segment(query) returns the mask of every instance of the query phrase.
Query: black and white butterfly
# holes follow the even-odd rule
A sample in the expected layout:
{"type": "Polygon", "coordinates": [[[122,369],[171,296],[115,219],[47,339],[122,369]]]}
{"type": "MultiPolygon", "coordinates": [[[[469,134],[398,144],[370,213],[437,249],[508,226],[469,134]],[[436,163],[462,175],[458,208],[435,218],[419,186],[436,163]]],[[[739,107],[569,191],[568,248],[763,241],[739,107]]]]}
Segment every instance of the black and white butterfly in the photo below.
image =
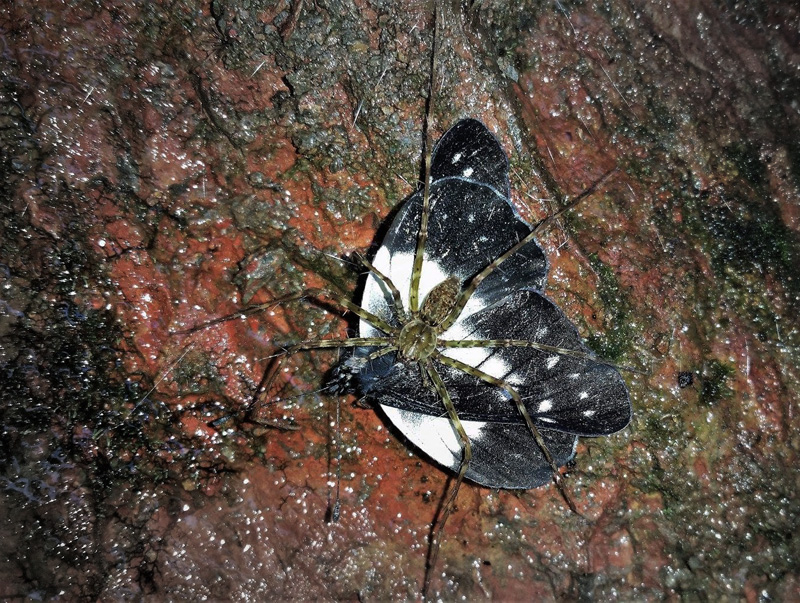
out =
{"type": "Polygon", "coordinates": [[[378,404],[390,422],[424,454],[468,480],[490,488],[528,489],[551,481],[555,469],[574,458],[578,436],[600,436],[615,433],[630,423],[632,410],[626,386],[617,369],[595,358],[564,313],[543,295],[549,266],[545,254],[533,238],[533,229],[518,216],[511,203],[507,158],[498,141],[481,122],[465,118],[447,131],[432,151],[428,186],[410,197],[400,209],[374,257],[362,296],[358,338],[341,341],[353,351],[340,370],[352,376],[362,392],[378,404]]]}

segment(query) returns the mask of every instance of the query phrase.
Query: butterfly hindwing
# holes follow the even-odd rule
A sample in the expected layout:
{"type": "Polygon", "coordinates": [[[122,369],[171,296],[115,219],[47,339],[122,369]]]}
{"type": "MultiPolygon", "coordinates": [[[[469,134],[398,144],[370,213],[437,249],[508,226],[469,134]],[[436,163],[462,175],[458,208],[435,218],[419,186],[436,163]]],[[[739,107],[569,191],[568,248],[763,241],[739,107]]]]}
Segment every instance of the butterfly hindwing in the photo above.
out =
{"type": "MultiPolygon", "coordinates": [[[[527,426],[519,424],[489,423],[463,420],[462,424],[472,444],[472,457],[465,478],[488,488],[525,489],[536,487],[546,483],[552,479],[552,470],[527,426]]],[[[461,462],[461,443],[448,417],[435,417],[391,407],[383,407],[384,414],[409,441],[438,463],[457,472],[461,462]]],[[[543,429],[539,431],[557,465],[567,464],[574,456],[577,437],[571,434],[543,429]]]]}
{"type": "MultiPolygon", "coordinates": [[[[625,427],[630,420],[631,406],[624,382],[616,369],[587,357],[578,358],[565,354],[526,347],[471,348],[449,348],[444,353],[505,382],[519,394],[529,413],[538,426],[584,436],[609,435],[625,427]]],[[[437,393],[423,383],[417,366],[413,363],[400,363],[393,353],[373,362],[362,373],[362,388],[385,405],[433,416],[445,416],[446,411],[437,393]]],[[[459,416],[464,420],[503,423],[524,423],[523,419],[514,403],[502,389],[475,376],[445,365],[437,365],[459,416]]],[[[512,337],[551,346],[557,341],[564,345],[564,332],[558,332],[558,327],[575,329],[569,324],[551,323],[549,331],[553,336],[548,338],[542,331],[542,324],[523,322],[515,323],[518,328],[506,333],[512,337]],[[527,326],[532,326],[527,337],[523,336],[527,326]]],[[[537,301],[558,313],[557,317],[566,320],[551,302],[539,296],[537,301]]],[[[520,300],[514,300],[513,304],[494,307],[490,310],[512,311],[520,300]]],[[[581,351],[582,346],[564,347],[564,349],[581,351]]],[[[536,294],[532,292],[520,292],[521,298],[536,294]]],[[[478,322],[484,313],[478,313],[471,318],[478,322]]],[[[525,314],[524,308],[514,316],[525,314]]],[[[486,336],[468,339],[490,339],[486,336]]],[[[486,331],[472,332],[479,335],[486,331]]]]}
{"type": "MultiPolygon", "coordinates": [[[[458,412],[473,445],[473,455],[466,478],[485,487],[519,489],[536,487],[551,479],[551,469],[527,426],[518,420],[519,414],[506,412],[514,408],[513,403],[503,395],[502,391],[472,376],[443,365],[437,367],[457,409],[469,405],[472,400],[484,405],[491,399],[497,410],[512,418],[512,423],[471,418],[467,413],[458,412]]],[[[373,398],[377,398],[386,417],[409,441],[438,463],[457,471],[461,460],[461,444],[439,397],[421,381],[418,366],[397,362],[393,356],[386,356],[370,362],[369,368],[362,373],[362,389],[373,398]]],[[[577,437],[572,434],[541,428],[541,433],[553,457],[560,466],[569,461],[574,454],[577,437]]],[[[359,350],[359,354],[366,355],[366,350],[359,350]]]]}
{"type": "MultiPolygon", "coordinates": [[[[520,290],[509,296],[502,302],[460,320],[444,335],[444,339],[495,340],[509,339],[543,345],[548,349],[527,347],[467,348],[450,348],[444,353],[478,368],[507,383],[516,390],[537,426],[585,436],[609,435],[628,425],[632,412],[627,389],[617,369],[593,359],[574,326],[557,306],[536,291],[520,290]],[[580,357],[569,355],[570,351],[580,353],[580,357]]],[[[453,387],[465,391],[460,398],[467,398],[461,409],[456,403],[456,410],[468,417],[479,417],[486,420],[523,421],[513,404],[500,411],[489,394],[476,389],[475,383],[463,377],[460,384],[453,387]]]]}

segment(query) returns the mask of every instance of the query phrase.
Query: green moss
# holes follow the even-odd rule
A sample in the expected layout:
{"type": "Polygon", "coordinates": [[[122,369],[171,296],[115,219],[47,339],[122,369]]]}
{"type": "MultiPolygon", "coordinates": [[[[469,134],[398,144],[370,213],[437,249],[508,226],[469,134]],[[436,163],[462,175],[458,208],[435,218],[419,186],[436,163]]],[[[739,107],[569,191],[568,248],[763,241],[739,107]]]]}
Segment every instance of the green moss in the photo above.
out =
{"type": "MultiPolygon", "coordinates": [[[[702,221],[713,236],[712,243],[712,264],[717,274],[722,275],[728,270],[745,273],[766,271],[774,274],[791,290],[800,291],[800,267],[797,262],[800,246],[797,235],[787,228],[774,208],[751,206],[749,210],[734,212],[725,207],[707,208],[702,214],[702,221]]],[[[739,201],[738,207],[746,206],[746,202],[739,201]]]]}
{"type": "Polygon", "coordinates": [[[662,449],[673,444],[677,438],[681,437],[684,432],[684,428],[681,420],[668,420],[660,413],[652,413],[644,415],[644,422],[647,441],[657,448],[662,449]]]}
{"type": "Polygon", "coordinates": [[[603,332],[590,335],[586,340],[587,345],[602,358],[613,361],[619,360],[627,349],[633,334],[628,322],[631,307],[626,295],[621,289],[612,268],[603,263],[596,254],[589,254],[589,260],[599,279],[598,294],[603,303],[606,313],[603,332]]]}
{"type": "Polygon", "coordinates": [[[724,147],[724,153],[726,158],[732,162],[738,170],[740,175],[746,179],[752,186],[758,190],[763,190],[767,183],[767,169],[761,159],[758,146],[752,143],[741,141],[724,147]]]}
{"type": "Polygon", "coordinates": [[[723,363],[717,360],[713,360],[705,365],[703,372],[700,399],[703,404],[709,405],[713,405],[726,398],[732,396],[733,392],[727,382],[735,373],[735,369],[731,366],[723,363]]]}
{"type": "MultiPolygon", "coordinates": [[[[775,205],[760,198],[750,198],[723,190],[719,191],[720,198],[718,203],[710,203],[701,195],[696,195],[688,190],[675,191],[677,198],[684,197],[684,222],[677,227],[688,229],[687,239],[696,241],[708,256],[715,274],[729,291],[728,295],[741,298],[746,304],[760,303],[750,291],[739,291],[744,283],[750,282],[751,275],[763,283],[765,274],[772,275],[773,279],[791,295],[786,295],[787,303],[797,306],[800,292],[800,237],[784,224],[782,216],[775,205]]],[[[755,185],[760,182],[759,168],[750,155],[742,151],[736,160],[750,171],[748,176],[755,185]]]]}

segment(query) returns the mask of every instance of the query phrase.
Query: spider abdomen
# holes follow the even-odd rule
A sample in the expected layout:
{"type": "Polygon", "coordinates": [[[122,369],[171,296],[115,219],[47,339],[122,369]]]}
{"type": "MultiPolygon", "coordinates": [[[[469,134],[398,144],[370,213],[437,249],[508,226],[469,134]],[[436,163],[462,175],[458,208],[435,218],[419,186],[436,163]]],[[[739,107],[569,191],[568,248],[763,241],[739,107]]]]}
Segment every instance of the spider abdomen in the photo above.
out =
{"type": "Polygon", "coordinates": [[[420,316],[427,323],[433,327],[438,327],[449,315],[456,303],[458,296],[461,291],[461,285],[457,278],[450,276],[442,282],[437,285],[429,292],[424,301],[420,310],[420,316]]]}

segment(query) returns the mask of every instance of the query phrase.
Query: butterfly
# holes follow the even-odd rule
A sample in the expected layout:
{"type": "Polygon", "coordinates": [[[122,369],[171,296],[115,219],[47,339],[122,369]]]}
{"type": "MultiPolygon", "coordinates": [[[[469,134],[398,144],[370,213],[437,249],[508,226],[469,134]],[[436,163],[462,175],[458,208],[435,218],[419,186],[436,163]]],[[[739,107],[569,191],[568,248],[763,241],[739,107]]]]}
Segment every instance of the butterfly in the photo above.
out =
{"type": "Polygon", "coordinates": [[[463,119],[446,131],[431,154],[429,186],[410,197],[399,210],[373,259],[362,295],[358,338],[349,340],[354,347],[339,369],[370,399],[375,401],[390,423],[423,454],[477,484],[491,488],[529,489],[551,481],[555,467],[568,463],[575,455],[578,436],[605,436],[623,429],[631,421],[632,409],[626,385],[616,368],[595,358],[565,314],[544,293],[549,264],[529,225],[518,216],[510,200],[508,160],[499,142],[480,120],[463,119]]]}

